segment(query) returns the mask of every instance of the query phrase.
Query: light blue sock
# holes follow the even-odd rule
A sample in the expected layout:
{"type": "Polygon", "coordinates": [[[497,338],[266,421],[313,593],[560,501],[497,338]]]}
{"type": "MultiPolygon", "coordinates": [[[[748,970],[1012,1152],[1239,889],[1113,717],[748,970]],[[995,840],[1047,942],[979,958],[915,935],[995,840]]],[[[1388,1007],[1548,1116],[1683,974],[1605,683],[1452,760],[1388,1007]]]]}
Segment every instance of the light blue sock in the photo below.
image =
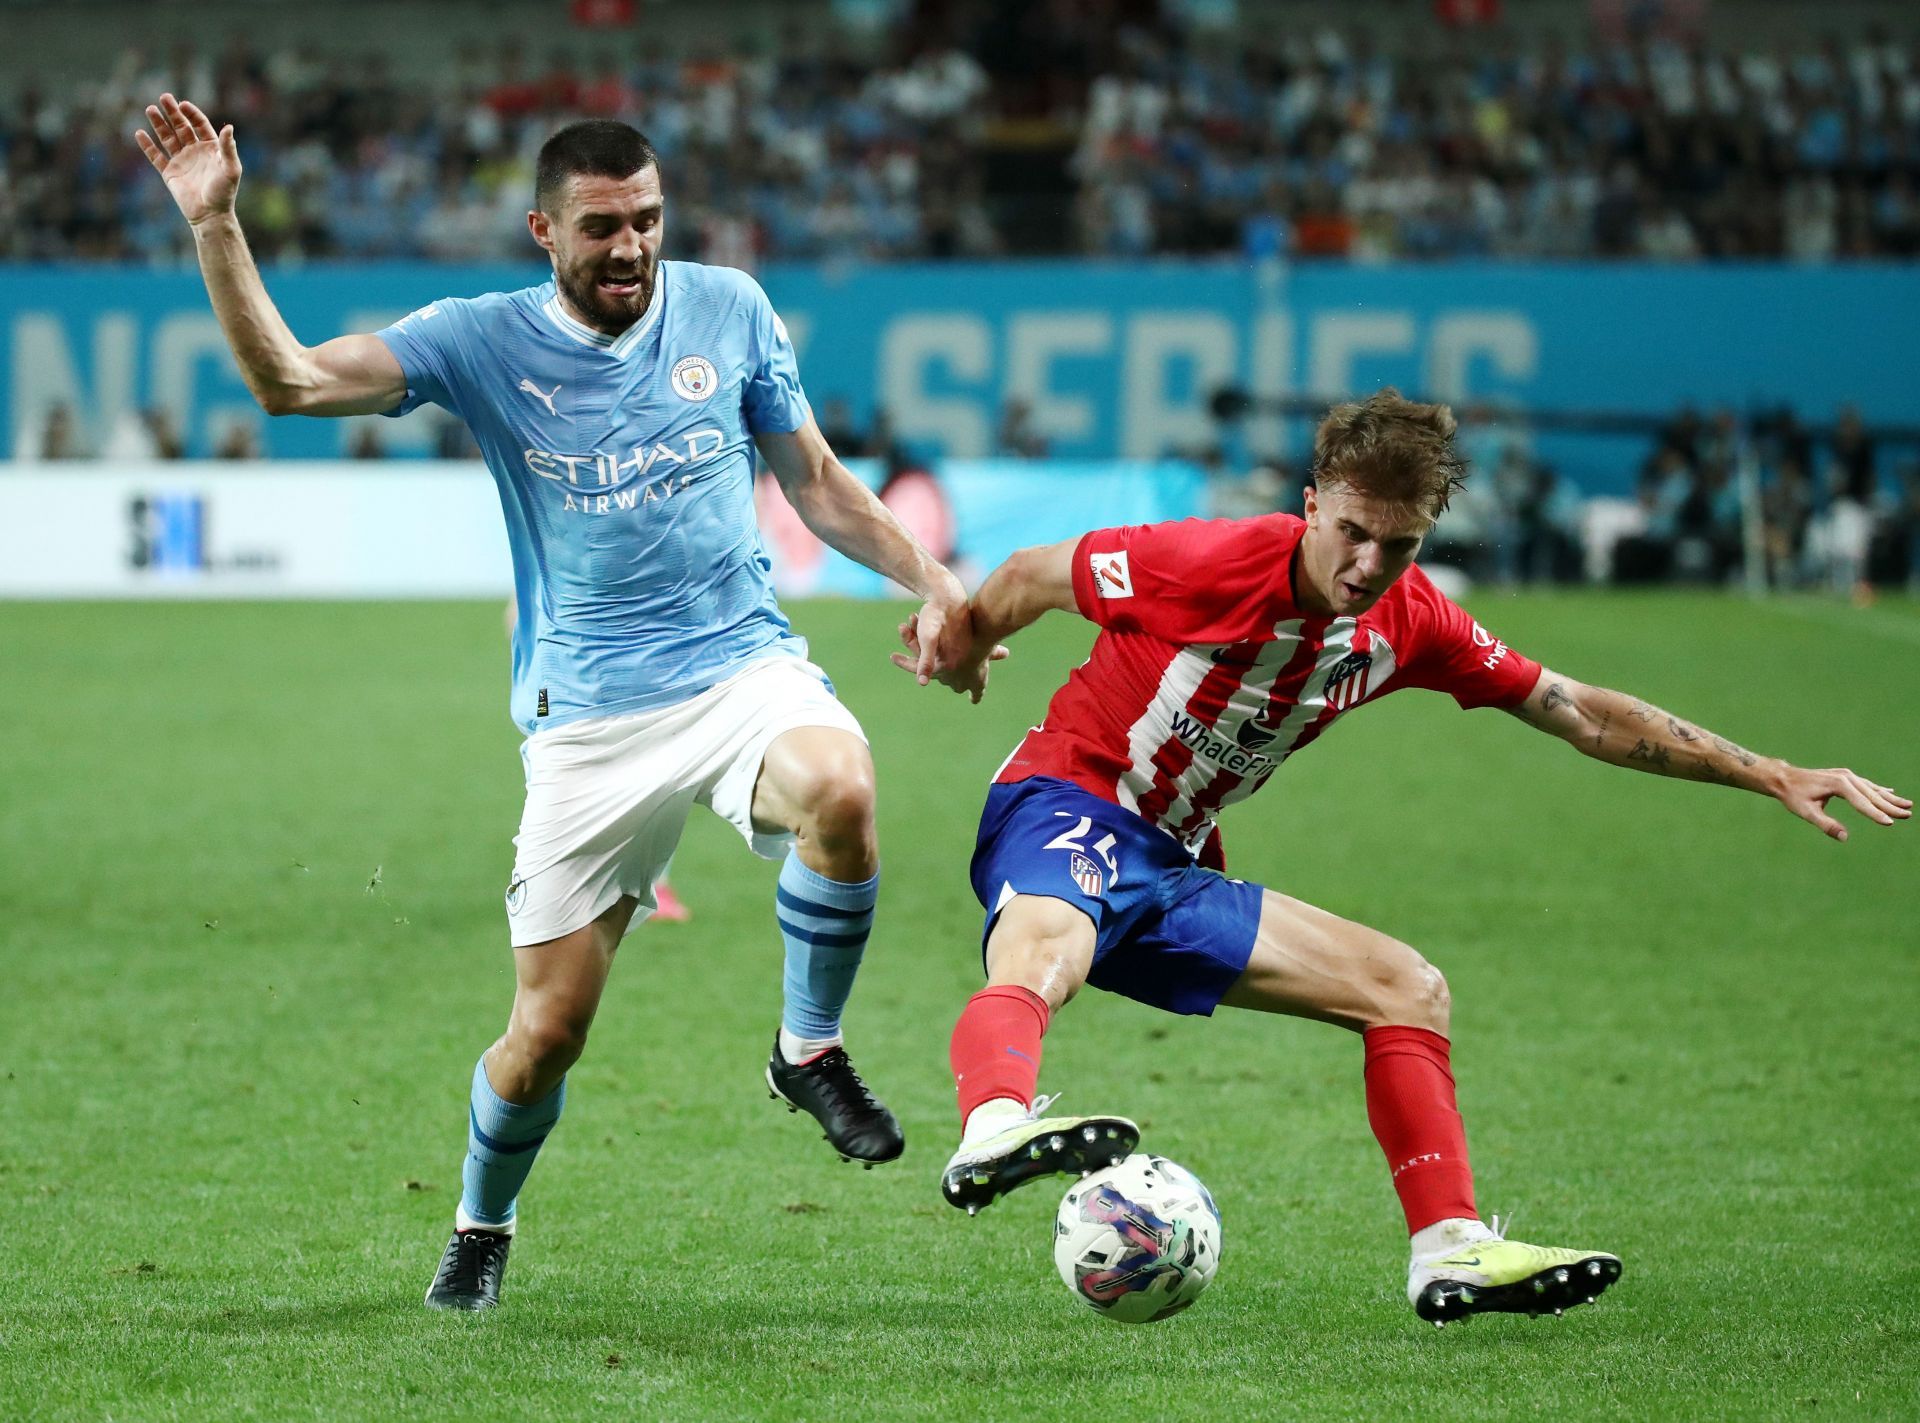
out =
{"type": "Polygon", "coordinates": [[[838,1035],[842,1011],[849,998],[869,934],[878,886],[878,874],[860,883],[840,883],[813,872],[790,852],[782,868],[777,889],[777,917],[785,945],[783,1027],[798,1038],[829,1039],[838,1035]]]}
{"type": "Polygon", "coordinates": [[[516,1200],[542,1143],[559,1119],[565,1100],[565,1079],[540,1101],[529,1105],[513,1104],[496,1095],[487,1077],[484,1056],[476,1066],[471,1087],[468,1150],[463,1169],[462,1213],[481,1225],[507,1226],[514,1220],[516,1200]]]}

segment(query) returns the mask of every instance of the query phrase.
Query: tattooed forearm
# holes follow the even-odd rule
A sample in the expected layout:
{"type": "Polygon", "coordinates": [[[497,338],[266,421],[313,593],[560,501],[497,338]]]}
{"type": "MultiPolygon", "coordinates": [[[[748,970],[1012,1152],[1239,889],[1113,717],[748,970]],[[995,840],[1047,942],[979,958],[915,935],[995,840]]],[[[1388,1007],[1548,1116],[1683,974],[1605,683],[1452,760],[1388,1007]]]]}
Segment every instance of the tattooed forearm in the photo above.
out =
{"type": "Polygon", "coordinates": [[[1635,746],[1625,754],[1627,759],[1646,762],[1658,768],[1666,768],[1670,761],[1670,752],[1668,746],[1653,744],[1643,739],[1637,741],[1635,746]]]}
{"type": "Polygon", "coordinates": [[[1626,694],[1598,689],[1581,690],[1579,705],[1587,724],[1576,744],[1598,759],[1667,776],[1765,791],[1769,773],[1764,759],[1709,730],[1626,694]]]}
{"type": "Polygon", "coordinates": [[[1563,683],[1552,682],[1540,693],[1537,705],[1531,697],[1519,705],[1509,709],[1513,715],[1535,728],[1565,737],[1570,736],[1569,722],[1577,728],[1579,714],[1574,698],[1563,683]],[[1555,715],[1563,708],[1576,708],[1570,716],[1565,713],[1555,715]]]}
{"type": "Polygon", "coordinates": [[[1557,736],[1596,760],[1664,776],[1732,786],[1772,794],[1781,763],[1759,756],[1701,726],[1627,694],[1546,673],[1526,701],[1510,710],[1529,724],[1557,736]]]}
{"type": "Polygon", "coordinates": [[[1756,765],[1758,758],[1752,753],[1722,737],[1716,735],[1711,738],[1714,745],[1723,752],[1731,756],[1743,766],[1750,767],[1756,765]]]}

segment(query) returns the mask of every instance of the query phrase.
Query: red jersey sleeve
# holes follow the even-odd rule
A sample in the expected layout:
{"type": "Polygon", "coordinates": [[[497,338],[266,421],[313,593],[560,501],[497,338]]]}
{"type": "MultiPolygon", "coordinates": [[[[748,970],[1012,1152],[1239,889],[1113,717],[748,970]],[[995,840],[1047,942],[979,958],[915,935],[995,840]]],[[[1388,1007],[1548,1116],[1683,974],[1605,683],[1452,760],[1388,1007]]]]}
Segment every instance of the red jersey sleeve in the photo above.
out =
{"type": "Polygon", "coordinates": [[[1082,615],[1102,627],[1119,632],[1140,632],[1179,644],[1232,643],[1270,635],[1274,622],[1292,614],[1288,569],[1298,532],[1279,522],[1264,518],[1244,520],[1189,520],[1097,530],[1082,537],[1074,553],[1072,573],[1076,601],[1082,615]]]}
{"type": "Polygon", "coordinates": [[[1540,675],[1541,665],[1512,649],[1444,595],[1416,567],[1407,571],[1410,598],[1417,612],[1420,636],[1406,675],[1406,685],[1446,692],[1464,708],[1517,706],[1531,693],[1540,675]]]}

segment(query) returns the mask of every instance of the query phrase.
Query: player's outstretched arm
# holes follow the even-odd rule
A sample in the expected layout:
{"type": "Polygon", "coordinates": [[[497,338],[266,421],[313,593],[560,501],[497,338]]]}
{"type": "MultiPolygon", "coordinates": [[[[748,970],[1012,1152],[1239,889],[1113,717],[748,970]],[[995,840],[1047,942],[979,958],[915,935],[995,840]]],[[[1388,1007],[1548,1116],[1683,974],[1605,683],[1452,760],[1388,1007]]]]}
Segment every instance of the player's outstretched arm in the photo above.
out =
{"type": "MultiPolygon", "coordinates": [[[[1073,553],[1079,541],[1077,537],[1052,545],[1019,549],[989,575],[971,601],[972,642],[958,666],[938,679],[977,704],[986,687],[989,665],[1009,655],[1004,640],[1033,622],[1050,609],[1077,611],[1071,571],[1073,553]]],[[[912,618],[899,631],[911,654],[919,649],[919,628],[912,618]]],[[[892,660],[903,669],[914,670],[913,657],[894,654],[892,660]]]]}
{"type": "Polygon", "coordinates": [[[1530,695],[1511,712],[1528,724],[1561,738],[1591,757],[1612,764],[1678,778],[1730,785],[1774,797],[1792,812],[1840,842],[1849,838],[1847,829],[1827,812],[1827,803],[1838,796],[1875,823],[1887,826],[1911,816],[1912,801],[1847,769],[1808,770],[1776,758],[1760,756],[1727,739],[1624,693],[1584,684],[1544,668],[1530,695]]]}
{"type": "Polygon", "coordinates": [[[914,592],[924,600],[915,620],[922,631],[913,669],[922,685],[957,666],[971,639],[965,585],[919,543],[877,496],[836,458],[812,417],[792,433],[761,433],[755,439],[759,450],[803,524],[829,546],[914,592]]]}
{"type": "Polygon", "coordinates": [[[248,388],[270,414],[348,415],[381,413],[398,405],[406,394],[406,377],[396,357],[373,335],[345,336],[310,349],[297,341],[267,294],[234,211],[242,169],[231,124],[217,131],[199,107],[166,93],[145,111],[153,132],[137,130],[134,141],[161,176],[194,234],[197,255],[211,301],[248,388]]]}

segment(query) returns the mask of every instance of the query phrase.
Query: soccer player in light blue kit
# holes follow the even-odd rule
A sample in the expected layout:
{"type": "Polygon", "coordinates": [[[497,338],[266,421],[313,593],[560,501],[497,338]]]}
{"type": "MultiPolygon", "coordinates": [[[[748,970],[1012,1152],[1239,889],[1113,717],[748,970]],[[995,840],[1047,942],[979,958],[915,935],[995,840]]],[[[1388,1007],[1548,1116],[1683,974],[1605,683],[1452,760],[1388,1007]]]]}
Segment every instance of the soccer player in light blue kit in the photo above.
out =
{"type": "Polygon", "coordinates": [[[473,1070],[463,1196],[427,1304],[473,1310],[496,1305],[522,1183],[564,1103],[566,1070],[579,1058],[619,940],[654,908],[652,889],[695,803],[726,817],[763,857],[785,856],[775,908],[786,951],[783,1016],[766,1071],[771,1091],[816,1118],[841,1157],[871,1164],[902,1153],[900,1126],[852,1069],[839,1024],[870,929],[878,882],[872,765],[863,734],[776,605],[751,499],[755,445],[808,526],[831,546],[921,594],[922,682],[955,666],[971,641],[964,589],[833,456],[809,411],[786,330],[756,282],[738,271],[659,259],[664,217],[658,163],[645,137],[621,122],[593,121],[563,127],[541,149],[530,233],[552,259],[553,281],[521,291],[430,303],[383,331],[302,347],[269,300],[233,211],[241,170],[231,127],[217,130],[197,107],[163,96],[136,137],[191,225],[207,290],[249,387],[270,414],[398,414],[436,402],[467,422],[498,485],[512,547],[517,601],[511,711],[523,730],[527,796],[506,903],[518,981],[508,1027],[473,1070]]]}

